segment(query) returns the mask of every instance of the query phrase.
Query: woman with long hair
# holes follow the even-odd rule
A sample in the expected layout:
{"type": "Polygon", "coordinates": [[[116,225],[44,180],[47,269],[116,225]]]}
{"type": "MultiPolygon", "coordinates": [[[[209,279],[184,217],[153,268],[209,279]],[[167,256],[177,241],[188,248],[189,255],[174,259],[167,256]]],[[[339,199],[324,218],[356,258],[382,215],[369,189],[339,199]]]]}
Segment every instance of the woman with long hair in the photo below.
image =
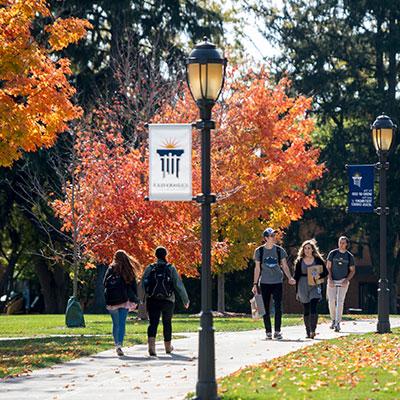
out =
{"type": "Polygon", "coordinates": [[[137,260],[130,256],[123,250],[118,250],[114,255],[113,260],[106,272],[104,280],[106,307],[111,316],[113,325],[112,332],[118,357],[124,355],[122,348],[125,333],[126,319],[129,311],[133,311],[139,302],[137,294],[137,284],[136,279],[140,272],[140,265],[137,260]]]}
{"type": "Polygon", "coordinates": [[[307,338],[314,339],[318,320],[317,305],[322,297],[322,289],[321,284],[317,282],[322,278],[326,277],[328,273],[325,263],[315,240],[313,239],[304,241],[300,247],[295,264],[295,271],[294,278],[296,281],[296,298],[303,304],[304,310],[304,322],[306,329],[307,338]],[[315,276],[315,271],[319,269],[321,271],[315,276]],[[319,268],[315,268],[315,266],[319,266],[319,268]],[[311,276],[311,280],[310,282],[309,276],[311,276]]]}

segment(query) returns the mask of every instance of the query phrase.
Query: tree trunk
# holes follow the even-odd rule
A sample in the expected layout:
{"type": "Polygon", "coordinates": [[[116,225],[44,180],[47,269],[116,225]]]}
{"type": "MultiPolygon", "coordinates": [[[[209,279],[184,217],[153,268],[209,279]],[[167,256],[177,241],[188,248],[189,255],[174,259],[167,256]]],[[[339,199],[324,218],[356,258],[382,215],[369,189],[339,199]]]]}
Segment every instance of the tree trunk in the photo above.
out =
{"type": "Polygon", "coordinates": [[[377,16],[377,31],[375,44],[376,50],[376,77],[378,89],[379,94],[382,95],[384,91],[384,74],[383,51],[383,35],[382,28],[383,18],[381,12],[377,16]]]}
{"type": "Polygon", "coordinates": [[[22,252],[21,239],[20,233],[15,229],[9,226],[8,232],[12,247],[11,255],[7,259],[7,265],[3,274],[0,280],[0,295],[7,294],[8,296],[13,289],[14,277],[14,273],[15,267],[19,259],[22,252]]]}
{"type": "Polygon", "coordinates": [[[218,291],[217,311],[223,313],[225,312],[225,273],[221,273],[217,275],[218,281],[218,288],[217,293],[218,291]]]}
{"type": "Polygon", "coordinates": [[[39,259],[37,263],[35,263],[35,269],[40,283],[41,289],[44,299],[45,309],[45,313],[53,314],[58,313],[64,313],[66,308],[68,297],[69,288],[70,288],[68,275],[62,267],[58,266],[54,266],[54,271],[50,270],[47,264],[43,259],[39,259]]]}
{"type": "Polygon", "coordinates": [[[397,31],[395,17],[391,14],[389,25],[390,36],[388,50],[389,48],[389,56],[388,91],[388,103],[387,108],[390,115],[395,115],[397,111],[396,99],[397,73],[396,49],[397,31]]]}
{"type": "Polygon", "coordinates": [[[95,313],[103,313],[106,311],[106,307],[104,293],[103,279],[107,268],[105,264],[101,264],[97,266],[96,273],[96,277],[94,295],[94,302],[93,307],[91,311],[95,313]]]}

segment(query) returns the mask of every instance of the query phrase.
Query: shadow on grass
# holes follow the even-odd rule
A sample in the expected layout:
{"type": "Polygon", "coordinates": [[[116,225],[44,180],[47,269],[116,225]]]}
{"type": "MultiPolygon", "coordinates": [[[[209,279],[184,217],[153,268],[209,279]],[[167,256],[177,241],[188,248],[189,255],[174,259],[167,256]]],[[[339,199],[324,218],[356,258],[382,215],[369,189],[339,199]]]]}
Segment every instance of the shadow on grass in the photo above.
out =
{"type": "MultiPolygon", "coordinates": [[[[55,364],[72,360],[77,358],[91,355],[112,348],[114,345],[111,335],[107,337],[58,337],[17,340],[12,340],[0,341],[0,352],[1,356],[0,363],[0,378],[28,373],[33,369],[49,367],[55,364]]],[[[144,336],[137,335],[129,340],[131,344],[142,344],[145,340],[144,336]]]]}

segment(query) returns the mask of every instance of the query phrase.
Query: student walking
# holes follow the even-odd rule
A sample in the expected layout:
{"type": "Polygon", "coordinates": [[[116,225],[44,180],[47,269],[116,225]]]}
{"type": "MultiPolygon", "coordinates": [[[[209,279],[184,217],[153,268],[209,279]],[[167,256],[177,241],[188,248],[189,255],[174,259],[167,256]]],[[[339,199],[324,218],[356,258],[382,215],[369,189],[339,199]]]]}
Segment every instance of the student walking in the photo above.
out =
{"type": "Polygon", "coordinates": [[[318,317],[317,306],[322,297],[322,287],[320,280],[328,275],[328,272],[315,240],[305,240],[302,244],[298,252],[297,258],[295,262],[295,269],[294,278],[296,281],[296,298],[303,304],[304,310],[303,315],[307,338],[315,339],[318,317]]]}
{"type": "Polygon", "coordinates": [[[256,249],[254,255],[255,264],[253,285],[252,292],[255,294],[261,292],[264,303],[266,313],[263,317],[266,334],[266,339],[272,339],[272,331],[270,313],[270,300],[272,295],[274,302],[275,311],[274,326],[274,338],[279,340],[282,339],[281,329],[282,313],[283,271],[287,277],[290,285],[294,285],[296,282],[291,275],[287,262],[287,254],[285,250],[276,244],[275,230],[269,227],[263,233],[264,244],[256,249]]]}
{"type": "Polygon", "coordinates": [[[106,272],[103,283],[105,289],[104,291],[106,303],[106,307],[110,314],[112,319],[112,330],[117,356],[123,356],[122,346],[125,334],[126,320],[129,311],[133,311],[136,308],[139,301],[137,295],[137,285],[136,278],[140,272],[140,266],[138,262],[127,254],[124,250],[118,250],[114,255],[112,263],[106,272]]]}
{"type": "Polygon", "coordinates": [[[354,256],[348,251],[349,239],[345,236],[341,236],[338,241],[338,248],[333,250],[328,254],[327,263],[328,275],[327,296],[331,320],[332,320],[331,329],[335,329],[336,333],[340,331],[340,323],[342,319],[343,310],[345,298],[349,285],[350,280],[352,279],[355,273],[355,265],[354,256]]]}
{"type": "Polygon", "coordinates": [[[160,246],[155,251],[155,255],[157,259],[156,263],[149,265],[145,270],[142,279],[142,286],[144,290],[146,298],[147,311],[149,316],[149,325],[147,333],[148,337],[148,351],[150,356],[156,356],[155,343],[160,316],[162,315],[163,331],[165,350],[168,355],[174,350],[171,344],[172,332],[172,319],[175,302],[175,293],[178,293],[186,309],[189,307],[189,301],[187,293],[175,267],[167,262],[167,250],[160,246]]]}

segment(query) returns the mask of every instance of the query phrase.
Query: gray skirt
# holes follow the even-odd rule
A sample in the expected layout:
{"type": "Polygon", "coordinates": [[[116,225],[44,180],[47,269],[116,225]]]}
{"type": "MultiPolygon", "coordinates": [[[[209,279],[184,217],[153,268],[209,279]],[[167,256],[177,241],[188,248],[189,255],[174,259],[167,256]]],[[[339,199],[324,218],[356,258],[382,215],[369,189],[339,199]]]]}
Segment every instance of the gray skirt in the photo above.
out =
{"type": "Polygon", "coordinates": [[[297,300],[301,302],[302,303],[308,303],[313,299],[322,299],[322,292],[321,285],[311,286],[308,285],[308,281],[306,276],[301,276],[298,283],[297,296],[297,300]]]}

